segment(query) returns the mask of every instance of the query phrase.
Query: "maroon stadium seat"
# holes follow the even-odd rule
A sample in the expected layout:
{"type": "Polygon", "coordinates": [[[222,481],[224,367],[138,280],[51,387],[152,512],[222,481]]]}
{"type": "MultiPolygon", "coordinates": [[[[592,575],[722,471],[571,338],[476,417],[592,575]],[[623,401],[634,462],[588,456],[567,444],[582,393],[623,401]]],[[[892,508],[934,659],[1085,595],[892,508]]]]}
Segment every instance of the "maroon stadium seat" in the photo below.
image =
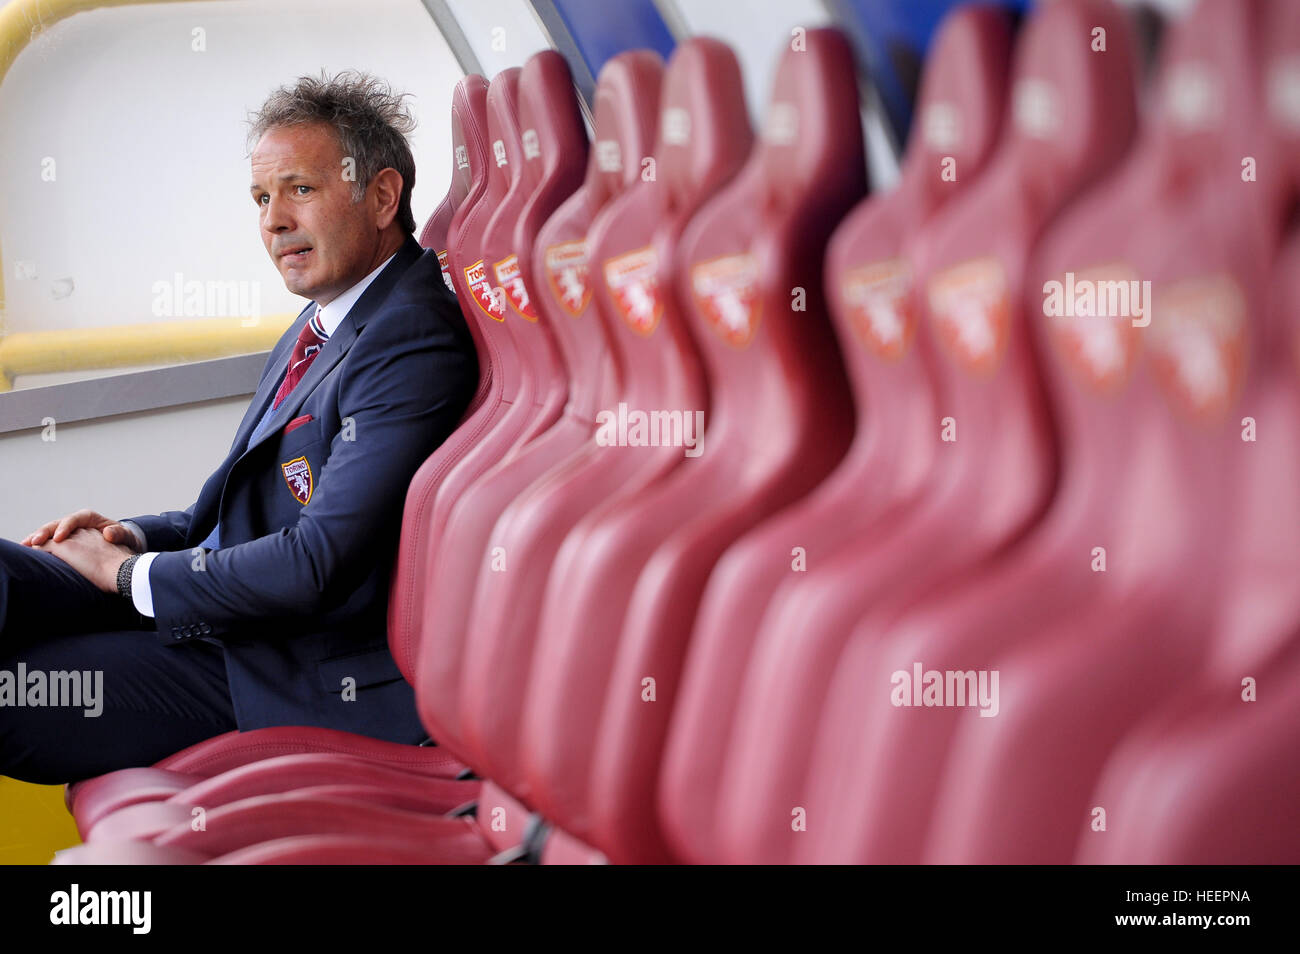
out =
{"type": "MultiPolygon", "coordinates": [[[[601,395],[601,410],[622,401],[639,406],[699,406],[703,387],[695,351],[671,304],[655,290],[660,266],[682,226],[703,199],[736,170],[748,147],[738,83],[707,83],[735,66],[732,53],[714,40],[691,40],[679,46],[665,76],[660,115],[686,115],[697,132],[682,149],[663,151],[663,130],[654,155],[609,151],[596,159],[648,169],[646,158],[656,162],[655,172],[610,201],[592,222],[587,251],[601,278],[594,282],[593,305],[603,321],[614,359],[615,389],[601,395]],[[621,265],[651,306],[637,326],[624,317],[608,285],[611,269],[621,265]],[[709,134],[720,123],[730,137],[709,134]]],[[[478,770],[528,802],[519,759],[520,712],[531,669],[540,606],[553,556],[573,523],[616,494],[631,493],[672,465],[666,454],[652,455],[601,446],[589,436],[581,450],[528,488],[502,515],[491,535],[492,545],[501,547],[507,561],[506,572],[479,572],[464,648],[464,661],[451,678],[464,680],[458,708],[458,730],[469,749],[462,755],[478,770]]],[[[447,666],[455,661],[426,658],[429,668],[447,666]]]]}
{"type": "Polygon", "coordinates": [[[1088,537],[1107,533],[1107,590],[1085,605],[1026,632],[1024,642],[1000,646],[995,661],[1005,690],[1003,712],[973,733],[969,720],[958,728],[935,810],[925,858],[938,861],[1069,861],[1088,818],[1088,800],[1105,760],[1123,734],[1204,668],[1224,608],[1222,584],[1233,534],[1238,461],[1256,448],[1242,440],[1243,416],[1251,413],[1255,379],[1264,360],[1267,271],[1276,253],[1281,216],[1264,207],[1280,195],[1258,97],[1263,25],[1262,3],[1206,0],[1166,40],[1158,89],[1159,116],[1150,145],[1165,173],[1142,205],[1143,213],[1132,225],[1132,257],[1138,274],[1153,284],[1152,324],[1139,329],[1142,351],[1124,395],[1129,413],[1149,421],[1129,449],[1127,468],[1111,467],[1106,505],[1128,518],[1124,526],[1098,526],[1088,537]],[[1242,183],[1241,152],[1258,158],[1266,173],[1255,183],[1242,183]],[[1191,72],[1215,94],[1190,99],[1184,87],[1191,72]],[[1244,198],[1225,189],[1225,182],[1248,192],[1244,198]],[[956,778],[964,780],[961,797],[953,792],[956,778]],[[1217,96],[1234,107],[1216,109],[1217,96]]]}
{"type": "Polygon", "coordinates": [[[534,400],[538,409],[508,457],[559,421],[568,398],[568,373],[556,335],[554,310],[546,308],[546,287],[542,263],[534,259],[537,236],[559,207],[583,185],[588,151],[587,135],[568,66],[560,54],[548,49],[531,56],[521,69],[519,115],[528,198],[516,221],[513,245],[517,249],[518,273],[514,280],[528,295],[532,306],[519,310],[528,320],[524,323],[509,323],[521,338],[520,348],[527,359],[535,362],[534,400]]]}
{"type": "Polygon", "coordinates": [[[789,861],[800,839],[797,815],[813,794],[808,765],[824,697],[851,631],[864,616],[935,591],[992,559],[1034,523],[1048,500],[1056,460],[1028,330],[1027,260],[1043,228],[1076,193],[1111,166],[1127,146],[1134,123],[1133,69],[1124,15],[1104,0],[1064,0],[1038,9],[1025,25],[1016,47],[1011,107],[1000,145],[987,171],[922,230],[912,247],[919,301],[917,345],[930,353],[937,373],[936,418],[925,424],[935,448],[935,467],[915,503],[872,534],[786,582],[774,597],[756,638],[720,790],[721,841],[728,861],[789,861]],[[1109,52],[1103,57],[1091,52],[1091,32],[1097,25],[1107,30],[1109,52]]]}
{"type": "Polygon", "coordinates": [[[706,863],[719,857],[716,846],[718,767],[725,759],[736,701],[753,640],[770,596],[791,571],[795,544],[802,559],[815,566],[829,553],[869,532],[888,510],[909,499],[922,484],[934,450],[928,430],[936,416],[929,375],[916,349],[909,347],[915,329],[906,255],[907,240],[958,191],[976,180],[1000,129],[1011,38],[1007,17],[990,7],[959,8],[944,21],[932,46],[918,101],[918,124],[896,189],[869,197],[838,228],[826,256],[827,294],[859,410],[854,442],[842,465],[806,498],[761,525],[730,548],[713,572],[697,619],[666,753],[662,788],[663,822],[679,858],[706,863]],[[954,182],[939,175],[946,157],[953,157],[961,174],[954,182]]]}
{"type": "MultiPolygon", "coordinates": [[[[655,820],[654,799],[661,748],[691,621],[710,566],[727,545],[766,514],[804,494],[842,457],[853,422],[843,369],[826,317],[821,289],[822,256],[830,232],[865,189],[865,168],[851,53],[835,30],[810,30],[804,51],[788,50],[779,63],[762,137],[743,170],[693,217],[678,246],[674,283],[685,319],[705,361],[710,403],[699,457],[688,457],[676,446],[679,464],[664,480],[640,494],[622,498],[564,550],[575,558],[553,570],[547,608],[568,602],[567,579],[601,580],[608,600],[596,625],[572,620],[545,663],[564,657],[567,677],[558,683],[541,667],[531,687],[530,716],[546,710],[552,748],[593,749],[581,775],[551,782],[568,797],[555,821],[567,829],[567,817],[588,817],[592,843],[614,861],[659,861],[671,858],[655,820]],[[654,679],[653,698],[647,701],[647,677],[654,679]],[[604,684],[606,693],[585,698],[604,684]]],[[[691,408],[689,404],[647,403],[635,407],[691,408]]]]}
{"type": "Polygon", "coordinates": [[[427,586],[429,593],[423,625],[428,655],[421,672],[428,706],[422,717],[439,744],[461,752],[461,737],[457,728],[461,665],[475,578],[487,559],[493,525],[511,499],[542,474],[574,454],[589,440],[609,361],[604,328],[590,311],[585,247],[587,231],[594,214],[639,177],[639,164],[611,165],[608,154],[641,155],[648,150],[657,114],[662,65],[656,54],[638,50],[615,57],[600,74],[595,107],[596,140],[583,185],[547,222],[534,240],[532,284],[544,318],[550,322],[570,368],[571,386],[565,411],[552,428],[482,478],[453,511],[444,534],[443,556],[427,586]]]}
{"type": "MultiPolygon", "coordinates": [[[[747,124],[739,68],[732,53],[720,43],[709,41],[684,45],[674,57],[665,80],[663,121],[656,150],[657,172],[669,194],[668,207],[631,236],[613,232],[602,260],[626,386],[617,399],[633,409],[674,409],[678,415],[704,409],[703,394],[694,403],[680,402],[685,395],[671,386],[672,340],[689,340],[679,298],[663,264],[656,278],[660,326],[668,328],[672,338],[623,318],[628,292],[611,286],[611,271],[636,260],[638,245],[652,250],[656,264],[675,262],[683,229],[707,194],[701,187],[710,182],[716,185],[737,172],[748,155],[752,135],[747,124]],[[708,100],[694,91],[703,86],[713,93],[708,100]],[[713,169],[701,182],[697,169],[713,169]]],[[[556,555],[540,608],[532,673],[524,702],[521,749],[527,788],[537,808],[580,839],[591,837],[585,804],[593,744],[603,695],[599,689],[571,694],[569,719],[557,715],[561,707],[546,686],[605,686],[616,646],[614,635],[635,576],[620,573],[619,555],[603,551],[591,562],[578,560],[587,542],[586,530],[615,505],[613,499],[578,521],[556,555]],[[570,623],[576,619],[589,635],[603,634],[606,638],[575,640],[570,623]]],[[[681,447],[603,447],[604,456],[620,455],[656,474],[671,472],[688,461],[681,447]]],[[[492,704],[491,686],[480,698],[480,708],[492,704]]],[[[699,359],[691,358],[693,375],[699,359]]]]}
{"type": "Polygon", "coordinates": [[[1235,447],[1235,532],[1225,563],[1224,603],[1202,673],[1179,687],[1176,696],[1128,735],[1108,760],[1087,805],[1106,809],[1106,831],[1080,827],[1076,860],[1082,863],[1155,864],[1286,864],[1300,853],[1300,829],[1277,823],[1300,798],[1300,628],[1300,551],[1294,544],[1294,527],[1300,524],[1300,391],[1300,321],[1300,232],[1293,233],[1274,270],[1273,297],[1256,364],[1240,405],[1259,425],[1258,441],[1235,447]]]}
{"type": "Polygon", "coordinates": [[[1279,0],[1200,0],[1165,30],[1144,96],[1129,12],[1111,0],[1032,3],[1012,47],[1012,16],[992,5],[957,4],[931,42],[898,186],[867,198],[856,70],[842,33],[811,28],[781,54],[761,135],[751,132],[736,55],[717,39],[681,39],[667,67],[652,51],[623,52],[604,65],[595,88],[592,148],[565,58],[548,49],[491,81],[466,76],[452,97],[453,182],[423,230],[472,330],[482,374],[460,426],[411,481],[391,586],[388,640],[431,739],[419,747],[304,726],[226,733],[156,763],[68,786],[66,798],[87,843],[57,854],[57,864],[950,863],[1252,864],[1294,861],[1300,830],[1283,823],[1300,797],[1300,493],[1300,5],[1279,0]]]}

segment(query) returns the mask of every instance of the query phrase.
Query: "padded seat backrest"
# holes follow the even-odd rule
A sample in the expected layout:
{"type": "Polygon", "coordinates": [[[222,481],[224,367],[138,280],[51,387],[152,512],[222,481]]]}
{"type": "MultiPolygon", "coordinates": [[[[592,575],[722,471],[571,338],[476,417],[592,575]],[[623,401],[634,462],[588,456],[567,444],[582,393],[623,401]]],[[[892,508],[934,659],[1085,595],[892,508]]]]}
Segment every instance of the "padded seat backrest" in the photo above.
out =
{"type": "MultiPolygon", "coordinates": [[[[927,423],[935,462],[912,501],[881,532],[863,534],[778,593],[755,643],[739,705],[719,803],[728,812],[721,826],[729,860],[789,860],[801,841],[786,823],[754,839],[748,829],[789,815],[818,786],[809,772],[810,739],[817,734],[829,686],[857,628],[944,596],[998,556],[1039,518],[1052,490],[1054,454],[1035,361],[1025,330],[1026,263],[1043,228],[1089,181],[1100,176],[1122,151],[1134,125],[1132,65],[1123,48],[1126,21],[1114,5],[1098,0],[1061,0],[1038,8],[1022,29],[1017,45],[1008,118],[990,166],[918,233],[910,248],[919,306],[916,346],[935,369],[935,416],[927,423]],[[1092,30],[1105,30],[1117,56],[1091,51],[1092,30]],[[788,664],[791,652],[800,654],[798,666],[788,664]]],[[[840,723],[851,739],[860,724],[840,723]]]]}
{"type": "MultiPolygon", "coordinates": [[[[470,190],[471,182],[468,165],[462,161],[457,144],[453,139],[452,168],[448,191],[425,224],[418,239],[423,247],[433,249],[438,256],[444,281],[451,292],[455,294],[448,269],[447,239],[451,221],[457,208],[463,203],[470,190]]],[[[453,92],[453,107],[454,111],[457,92],[453,92]]]]}
{"type": "Polygon", "coordinates": [[[464,286],[463,275],[455,260],[469,255],[480,240],[487,210],[483,206],[490,186],[489,177],[486,105],[488,82],[478,74],[469,74],[458,83],[453,94],[452,121],[452,141],[457,169],[468,181],[465,198],[456,208],[447,229],[446,273],[450,278],[478,351],[480,383],[464,420],[469,420],[476,414],[491,385],[493,370],[480,322],[464,286]]]}
{"type": "MultiPolygon", "coordinates": [[[[1010,23],[1005,13],[986,5],[957,8],[939,27],[922,79],[915,122],[897,188],[886,194],[870,196],[841,224],[828,250],[826,264],[827,286],[837,331],[860,408],[891,406],[906,396],[898,388],[913,389],[917,375],[923,375],[911,346],[917,328],[906,244],[935,211],[978,178],[993,150],[1001,129],[1011,53],[1010,23]],[[908,366],[906,376],[890,372],[903,363],[908,366]]],[[[860,430],[886,423],[868,413],[859,418],[860,430]]]]}
{"type": "MultiPolygon", "coordinates": [[[[1048,267],[1056,280],[1076,269],[1075,287],[1094,298],[1069,296],[1083,314],[1036,318],[1055,347],[1048,372],[1069,395],[1062,433],[1067,454],[1052,551],[1061,583],[1091,575],[1094,592],[1051,617],[1050,625],[1029,626],[998,662],[1008,683],[1012,673],[1034,689],[1023,698],[1019,730],[975,734],[967,723],[954,737],[945,790],[937,802],[926,858],[937,862],[1065,862],[1078,841],[1078,824],[1105,761],[1124,733],[1196,681],[1217,628],[1233,533],[1238,463],[1254,456],[1255,447],[1243,439],[1243,416],[1266,405],[1245,391],[1259,366],[1258,336],[1267,264],[1275,248],[1277,210],[1268,208],[1267,191],[1252,195],[1235,150],[1260,139],[1261,111],[1245,102],[1229,108],[1218,97],[1258,89],[1249,78],[1261,56],[1258,5],[1205,0],[1169,33],[1162,55],[1155,120],[1115,190],[1082,197],[1077,220],[1061,226],[1078,257],[1068,265],[1058,256],[1048,267]],[[1055,702],[1066,698],[1119,699],[1134,684],[1152,688],[1100,711],[1055,702]],[[1091,283],[1114,281],[1147,307],[1113,315],[1122,298],[1091,283]],[[1106,572],[1091,573],[1069,556],[1103,545],[1106,572]],[[1066,336],[1063,331],[1092,323],[1108,330],[1066,336]],[[1021,809],[1030,803],[1044,806],[1028,820],[1021,809]],[[1132,188],[1133,175],[1145,175],[1146,189],[1132,188]],[[1106,220],[1092,219],[1092,208],[1104,209],[1106,220]],[[1113,317],[1091,315],[1104,307],[1113,317]]],[[[1003,612],[1020,618],[1032,592],[1003,612]]],[[[1061,256],[1057,242],[1048,242],[1043,253],[1061,256]]]]}
{"type": "MultiPolygon", "coordinates": [[[[423,571],[425,527],[423,523],[427,502],[453,462],[463,454],[476,435],[475,425],[491,392],[494,371],[475,305],[470,299],[457,263],[470,254],[481,238],[484,210],[480,208],[488,192],[488,149],[486,107],[488,84],[483,77],[471,73],[458,82],[452,95],[452,145],[457,177],[464,183],[464,197],[456,207],[447,229],[447,270],[476,347],[480,378],[477,390],[459,427],[417,472],[408,489],[398,550],[390,583],[388,614],[389,647],[403,676],[414,685],[414,675],[419,597],[425,584],[423,571]]],[[[437,230],[428,231],[428,237],[436,242],[437,230]]]]}
{"type": "MultiPolygon", "coordinates": [[[[705,402],[705,386],[693,340],[681,319],[668,282],[679,236],[692,214],[744,161],[750,142],[738,64],[726,44],[707,38],[694,38],[679,44],[664,74],[660,102],[660,128],[653,155],[618,155],[618,162],[636,166],[640,181],[609,202],[591,225],[587,245],[600,273],[593,293],[597,310],[604,322],[616,371],[617,401],[631,408],[700,408],[705,402]]],[[[467,694],[462,717],[475,741],[474,764],[487,764],[493,776],[521,797],[527,797],[520,754],[521,715],[526,687],[538,684],[533,666],[549,663],[545,649],[534,652],[509,641],[516,637],[533,642],[532,627],[490,628],[470,650],[466,667],[467,694]],[[507,665],[496,655],[496,646],[511,645],[507,665]]],[[[623,486],[671,467],[682,459],[680,448],[609,448],[592,441],[585,449],[594,468],[627,467],[623,486]]],[[[511,593],[515,614],[526,620],[538,619],[545,585],[511,593]]],[[[554,505],[563,508],[570,502],[591,511],[594,505],[584,488],[575,487],[554,505]]],[[[543,676],[540,683],[572,685],[582,677],[572,679],[543,676]]],[[[536,582],[545,584],[547,566],[535,562],[528,570],[539,574],[536,582]]],[[[570,752],[583,747],[576,733],[563,739],[570,752]]],[[[575,731],[591,733],[589,720],[575,731]]]]}
{"type": "Polygon", "coordinates": [[[806,51],[787,50],[778,66],[759,144],[738,179],[695,217],[683,240],[675,279],[708,370],[710,401],[707,426],[711,445],[728,454],[763,457],[790,441],[843,446],[852,418],[842,363],[826,323],[820,276],[826,241],[848,205],[866,190],[855,84],[844,80],[853,75],[852,57],[843,38],[834,30],[811,30],[806,36],[806,51]]]}
{"type": "Polygon", "coordinates": [[[1183,503],[1183,510],[1169,514],[1163,535],[1133,533],[1127,543],[1134,553],[1185,558],[1186,584],[1199,574],[1204,583],[1197,596],[1217,592],[1225,539],[1232,530],[1233,464],[1250,447],[1242,442],[1242,417],[1252,413],[1243,396],[1260,378],[1274,344],[1267,332],[1267,273],[1277,253],[1286,206],[1286,184],[1268,132],[1262,66],[1266,24],[1264,4],[1255,0],[1205,0],[1170,36],[1163,64],[1155,147],[1163,170],[1164,188],[1152,195],[1134,241],[1142,244],[1142,278],[1152,281],[1152,321],[1141,330],[1143,355],[1136,384],[1143,389],[1155,384],[1157,412],[1168,417],[1165,427],[1172,456],[1167,473],[1150,475],[1151,504],[1183,503]],[[1242,155],[1254,158],[1256,179],[1248,181],[1242,155]],[[1154,552],[1149,548],[1163,536],[1165,544],[1154,552]]]}
{"type": "Polygon", "coordinates": [[[639,162],[624,163],[621,157],[651,155],[664,64],[652,51],[632,50],[614,57],[600,70],[593,106],[595,137],[581,188],[565,201],[538,231],[531,259],[534,284],[569,373],[567,413],[592,422],[613,386],[613,367],[604,326],[590,306],[595,276],[589,262],[587,232],[594,217],[605,204],[641,178],[639,162]]]}
{"type": "Polygon", "coordinates": [[[659,813],[679,857],[702,863],[721,861],[717,832],[719,765],[724,762],[747,661],[771,594],[789,577],[789,566],[771,559],[771,553],[796,539],[812,566],[874,525],[881,515],[918,485],[929,468],[934,442],[928,438],[934,418],[930,378],[911,343],[915,328],[905,242],[955,193],[975,182],[999,132],[1008,71],[1010,25],[1007,16],[989,7],[964,7],[946,17],[932,45],[918,99],[917,120],[896,189],[867,197],[838,227],[827,251],[825,273],[830,304],[859,412],[853,448],[840,467],[805,502],[772,519],[731,549],[713,574],[695,628],[665,756],[659,813]],[[940,174],[950,156],[962,173],[954,181],[940,174]]]}
{"type": "Polygon", "coordinates": [[[517,111],[520,68],[505,69],[491,80],[486,101],[489,181],[483,212],[486,218],[472,253],[463,256],[456,278],[463,280],[475,310],[501,391],[501,400],[517,407],[521,389],[531,388],[532,382],[527,365],[507,324],[511,317],[520,318],[520,309],[533,313],[526,289],[512,280],[518,262],[513,249],[514,227],[528,196],[517,111]]]}
{"type": "Polygon", "coordinates": [[[923,340],[937,356],[940,412],[955,428],[955,439],[943,448],[948,467],[944,480],[969,496],[969,538],[993,542],[1034,514],[1045,502],[1055,465],[1045,404],[1026,328],[1026,265],[1041,231],[1069,201],[1111,167],[1129,145],[1135,125],[1133,59],[1127,47],[1125,15],[1107,0],[1064,0],[1040,8],[1024,26],[1017,48],[1009,114],[1003,138],[989,170],[919,237],[915,247],[923,340]],[[1102,55],[1092,49],[1094,29],[1104,31],[1109,51],[1102,55]]]}
{"type": "Polygon", "coordinates": [[[728,546],[776,510],[802,498],[842,459],[854,420],[844,370],[825,311],[821,282],[823,256],[830,233],[865,190],[865,166],[852,55],[844,38],[833,29],[807,31],[804,49],[786,49],[777,69],[762,134],[744,170],[692,219],[680,242],[674,279],[679,300],[704,361],[710,392],[701,455],[670,474],[661,492],[634,503],[636,518],[659,519],[665,538],[639,569],[610,678],[593,762],[590,798],[595,846],[615,861],[660,860],[671,857],[653,808],[663,745],[700,596],[714,563],[728,546]],[[648,706],[633,688],[653,672],[658,701],[648,706]]]}
{"type": "Polygon", "coordinates": [[[519,310],[528,324],[511,323],[526,358],[535,365],[537,414],[518,442],[520,447],[551,425],[559,414],[567,398],[568,378],[552,326],[554,319],[539,302],[545,291],[544,275],[534,259],[534,246],[542,226],[582,184],[588,151],[587,135],[568,66],[560,54],[546,49],[529,58],[521,72],[519,86],[519,113],[525,177],[530,194],[516,221],[513,245],[518,265],[516,281],[524,286],[531,308],[519,310]]]}
{"type": "MultiPolygon", "coordinates": [[[[1168,33],[1157,78],[1154,114],[1129,159],[1114,177],[1085,195],[1042,246],[1037,281],[1027,283],[1026,300],[1053,403],[1063,464],[1061,492],[1073,499],[1076,531],[1110,537],[1115,577],[1123,580],[1129,567],[1144,581],[1156,556],[1150,547],[1170,545],[1169,555],[1186,551],[1182,532],[1206,523],[1184,520],[1182,494],[1196,478],[1173,456],[1158,454],[1170,432],[1169,407],[1149,386],[1148,375],[1174,385],[1173,354],[1188,345],[1176,343],[1177,311],[1186,311],[1175,286],[1174,316],[1161,315],[1158,301],[1161,282],[1217,261],[1223,266],[1222,229],[1196,233],[1209,258],[1187,248],[1180,240],[1202,215],[1216,216],[1202,190],[1240,187],[1254,204],[1253,185],[1241,182],[1241,152],[1261,145],[1262,116],[1255,94],[1261,80],[1252,64],[1261,41],[1259,11],[1253,0],[1204,0],[1192,14],[1168,33]],[[1105,300],[1106,288],[1120,288],[1128,294],[1105,300]],[[1177,533],[1152,533],[1157,524],[1177,533]],[[1096,299],[1079,297],[1101,288],[1096,299]]],[[[1265,210],[1278,194],[1259,198],[1252,245],[1267,259],[1270,243],[1259,233],[1277,213],[1265,210]]],[[[1207,285],[1199,291],[1213,298],[1216,290],[1207,285]]]]}
{"type": "MultiPolygon", "coordinates": [[[[604,324],[587,317],[586,236],[590,218],[609,198],[616,195],[640,174],[610,160],[625,153],[639,155],[650,141],[662,67],[656,54],[640,51],[618,55],[602,69],[596,95],[596,146],[592,151],[583,187],[560,207],[539,233],[532,250],[552,270],[541,296],[543,314],[550,312],[572,374],[568,413],[589,414],[594,427],[595,404],[600,397],[600,384],[609,364],[604,324]]],[[[417,694],[422,720],[435,739],[457,753],[468,752],[459,713],[464,685],[462,666],[470,639],[480,643],[490,634],[469,627],[473,577],[477,577],[480,563],[451,552],[437,565],[454,566],[457,561],[472,563],[428,583],[435,596],[422,617],[422,628],[429,633],[428,664],[419,666],[417,694]],[[451,616],[444,626],[443,614],[451,616]]],[[[512,663],[525,665],[530,661],[511,654],[512,663]]],[[[511,603],[511,614],[524,612],[511,603]]]]}
{"type": "MultiPolygon", "coordinates": [[[[637,411],[703,409],[708,398],[696,347],[671,280],[682,233],[701,206],[744,165],[752,143],[739,65],[730,48],[716,40],[697,36],[677,46],[664,76],[656,144],[651,164],[637,163],[654,177],[633,187],[592,225],[591,246],[602,275],[597,289],[598,305],[608,320],[610,340],[620,373],[618,401],[637,411]]],[[[587,837],[587,784],[602,697],[617,644],[613,638],[640,567],[616,560],[570,572],[564,554],[585,550],[575,529],[554,563],[547,589],[548,609],[543,612],[523,720],[523,758],[530,794],[539,809],[578,837],[587,837]],[[559,687],[584,686],[580,702],[559,687]],[[581,638],[584,647],[574,652],[568,641],[581,638]]],[[[681,447],[601,448],[599,455],[617,455],[650,486],[684,461],[681,447]]],[[[630,493],[609,504],[634,504],[640,495],[630,493]]]]}
{"type": "Polygon", "coordinates": [[[701,408],[707,398],[694,343],[680,316],[680,307],[671,286],[680,236],[701,204],[738,171],[749,151],[752,138],[743,104],[742,84],[735,56],[723,42],[699,36],[679,44],[663,76],[658,133],[651,156],[623,158],[638,163],[642,180],[613,202],[593,226],[590,242],[601,271],[596,290],[620,375],[617,399],[635,408],[701,408]]]}

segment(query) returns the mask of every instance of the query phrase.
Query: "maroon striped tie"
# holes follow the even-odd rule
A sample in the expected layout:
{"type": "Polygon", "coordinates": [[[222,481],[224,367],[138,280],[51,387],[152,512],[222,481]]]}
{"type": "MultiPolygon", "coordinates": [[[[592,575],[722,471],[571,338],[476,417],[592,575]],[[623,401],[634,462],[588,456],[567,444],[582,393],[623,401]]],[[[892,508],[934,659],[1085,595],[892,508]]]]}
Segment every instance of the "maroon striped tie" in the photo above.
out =
{"type": "Polygon", "coordinates": [[[274,399],[272,409],[276,408],[293,389],[302,378],[329,337],[320,323],[320,306],[301,330],[290,358],[286,375],[274,399]]]}

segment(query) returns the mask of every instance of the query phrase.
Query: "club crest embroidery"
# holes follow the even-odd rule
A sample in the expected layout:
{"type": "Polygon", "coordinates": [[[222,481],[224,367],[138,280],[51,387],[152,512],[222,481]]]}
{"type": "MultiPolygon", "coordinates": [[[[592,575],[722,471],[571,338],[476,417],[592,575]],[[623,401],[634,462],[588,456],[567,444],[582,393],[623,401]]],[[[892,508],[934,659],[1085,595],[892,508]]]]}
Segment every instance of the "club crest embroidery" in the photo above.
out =
{"type": "Polygon", "coordinates": [[[1215,423],[1224,417],[1240,393],[1243,385],[1248,347],[1248,319],[1246,298],[1237,283],[1228,274],[1183,280],[1166,287],[1160,294],[1159,310],[1154,312],[1149,339],[1154,376],[1174,406],[1198,423],[1215,423]]]}
{"type": "Polygon", "coordinates": [[[645,247],[607,260],[604,264],[605,279],[615,303],[626,323],[637,333],[643,336],[650,336],[658,325],[662,312],[658,283],[658,258],[653,248],[645,247]]]}
{"type": "Polygon", "coordinates": [[[910,299],[910,270],[903,260],[893,259],[855,267],[845,272],[841,284],[841,299],[852,326],[862,342],[878,357],[891,362],[897,361],[906,354],[913,339],[916,325],[915,312],[910,299]]]}
{"type": "Polygon", "coordinates": [[[314,480],[310,465],[305,457],[299,457],[282,464],[283,474],[290,491],[298,502],[304,505],[308,504],[311,498],[314,487],[314,480]]]}
{"type": "Polygon", "coordinates": [[[493,265],[498,283],[504,288],[507,297],[513,309],[522,317],[531,322],[537,322],[538,316],[532,303],[522,275],[522,269],[518,261],[517,255],[512,254],[493,265]]]}
{"type": "Polygon", "coordinates": [[[568,314],[578,318],[588,305],[592,294],[588,273],[587,249],[585,238],[551,245],[546,249],[544,259],[547,276],[553,294],[568,314]]]}
{"type": "Polygon", "coordinates": [[[933,277],[929,284],[929,305],[938,336],[944,347],[959,365],[979,375],[988,376],[997,368],[1008,343],[1011,315],[1005,276],[998,259],[987,257],[952,266],[933,277]]]}
{"type": "Polygon", "coordinates": [[[1048,316],[1052,337],[1063,361],[1080,383],[1099,394],[1116,394],[1125,388],[1136,365],[1141,339],[1131,317],[1127,289],[1138,284],[1136,272],[1127,264],[1115,263],[1079,271],[1072,278],[1067,274],[1057,279],[1063,287],[1087,289],[1124,289],[1124,307],[1113,307],[1103,294],[1100,301],[1075,295],[1068,314],[1048,316]]]}
{"type": "Polygon", "coordinates": [[[496,295],[488,278],[484,261],[480,260],[464,269],[467,284],[476,303],[484,313],[494,320],[502,323],[505,319],[504,295],[500,296],[496,295]]]}
{"type": "Polygon", "coordinates": [[[448,250],[444,250],[437,253],[443,280],[447,288],[454,296],[455,292],[454,285],[449,270],[449,265],[448,250]]]}
{"type": "Polygon", "coordinates": [[[693,266],[691,270],[691,290],[697,306],[713,329],[729,344],[738,348],[745,348],[751,341],[759,322],[760,313],[756,263],[750,254],[741,253],[719,257],[693,266]]]}

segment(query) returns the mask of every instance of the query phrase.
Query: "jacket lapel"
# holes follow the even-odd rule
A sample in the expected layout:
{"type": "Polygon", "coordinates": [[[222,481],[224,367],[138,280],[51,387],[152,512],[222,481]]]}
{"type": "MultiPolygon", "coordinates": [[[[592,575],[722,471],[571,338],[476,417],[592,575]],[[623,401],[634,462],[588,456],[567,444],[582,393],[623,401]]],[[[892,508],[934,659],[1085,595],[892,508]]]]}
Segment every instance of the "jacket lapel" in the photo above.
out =
{"type": "MultiPolygon", "coordinates": [[[[321,349],[300,381],[272,414],[266,426],[254,442],[248,445],[245,454],[250,452],[284,427],[292,418],[314,389],[343,357],[357,335],[349,317],[342,322],[321,349]]],[[[272,393],[279,388],[284,376],[284,368],[280,368],[269,389],[272,393]]],[[[264,413],[271,400],[270,396],[259,405],[264,413]]]]}
{"type": "MultiPolygon", "coordinates": [[[[269,405],[283,378],[289,355],[301,329],[315,309],[315,303],[311,302],[296,319],[268,358],[268,371],[263,377],[250,403],[249,408],[237,432],[232,450],[245,448],[251,433],[269,405]]],[[[242,454],[242,450],[234,455],[236,459],[242,454]]]]}
{"type": "MultiPolygon", "coordinates": [[[[248,453],[277,433],[292,419],[315,388],[342,359],[377,306],[384,301],[398,280],[424,251],[413,237],[409,237],[385,269],[375,278],[356,302],[314,359],[302,379],[274,412],[260,435],[243,453],[248,453]]],[[[277,357],[272,373],[259,385],[256,401],[258,412],[252,416],[242,436],[244,440],[265,411],[284,378],[288,357],[287,348],[285,354],[277,357]]],[[[291,347],[301,329],[315,309],[314,301],[296,321],[291,336],[285,335],[291,347]]]]}

